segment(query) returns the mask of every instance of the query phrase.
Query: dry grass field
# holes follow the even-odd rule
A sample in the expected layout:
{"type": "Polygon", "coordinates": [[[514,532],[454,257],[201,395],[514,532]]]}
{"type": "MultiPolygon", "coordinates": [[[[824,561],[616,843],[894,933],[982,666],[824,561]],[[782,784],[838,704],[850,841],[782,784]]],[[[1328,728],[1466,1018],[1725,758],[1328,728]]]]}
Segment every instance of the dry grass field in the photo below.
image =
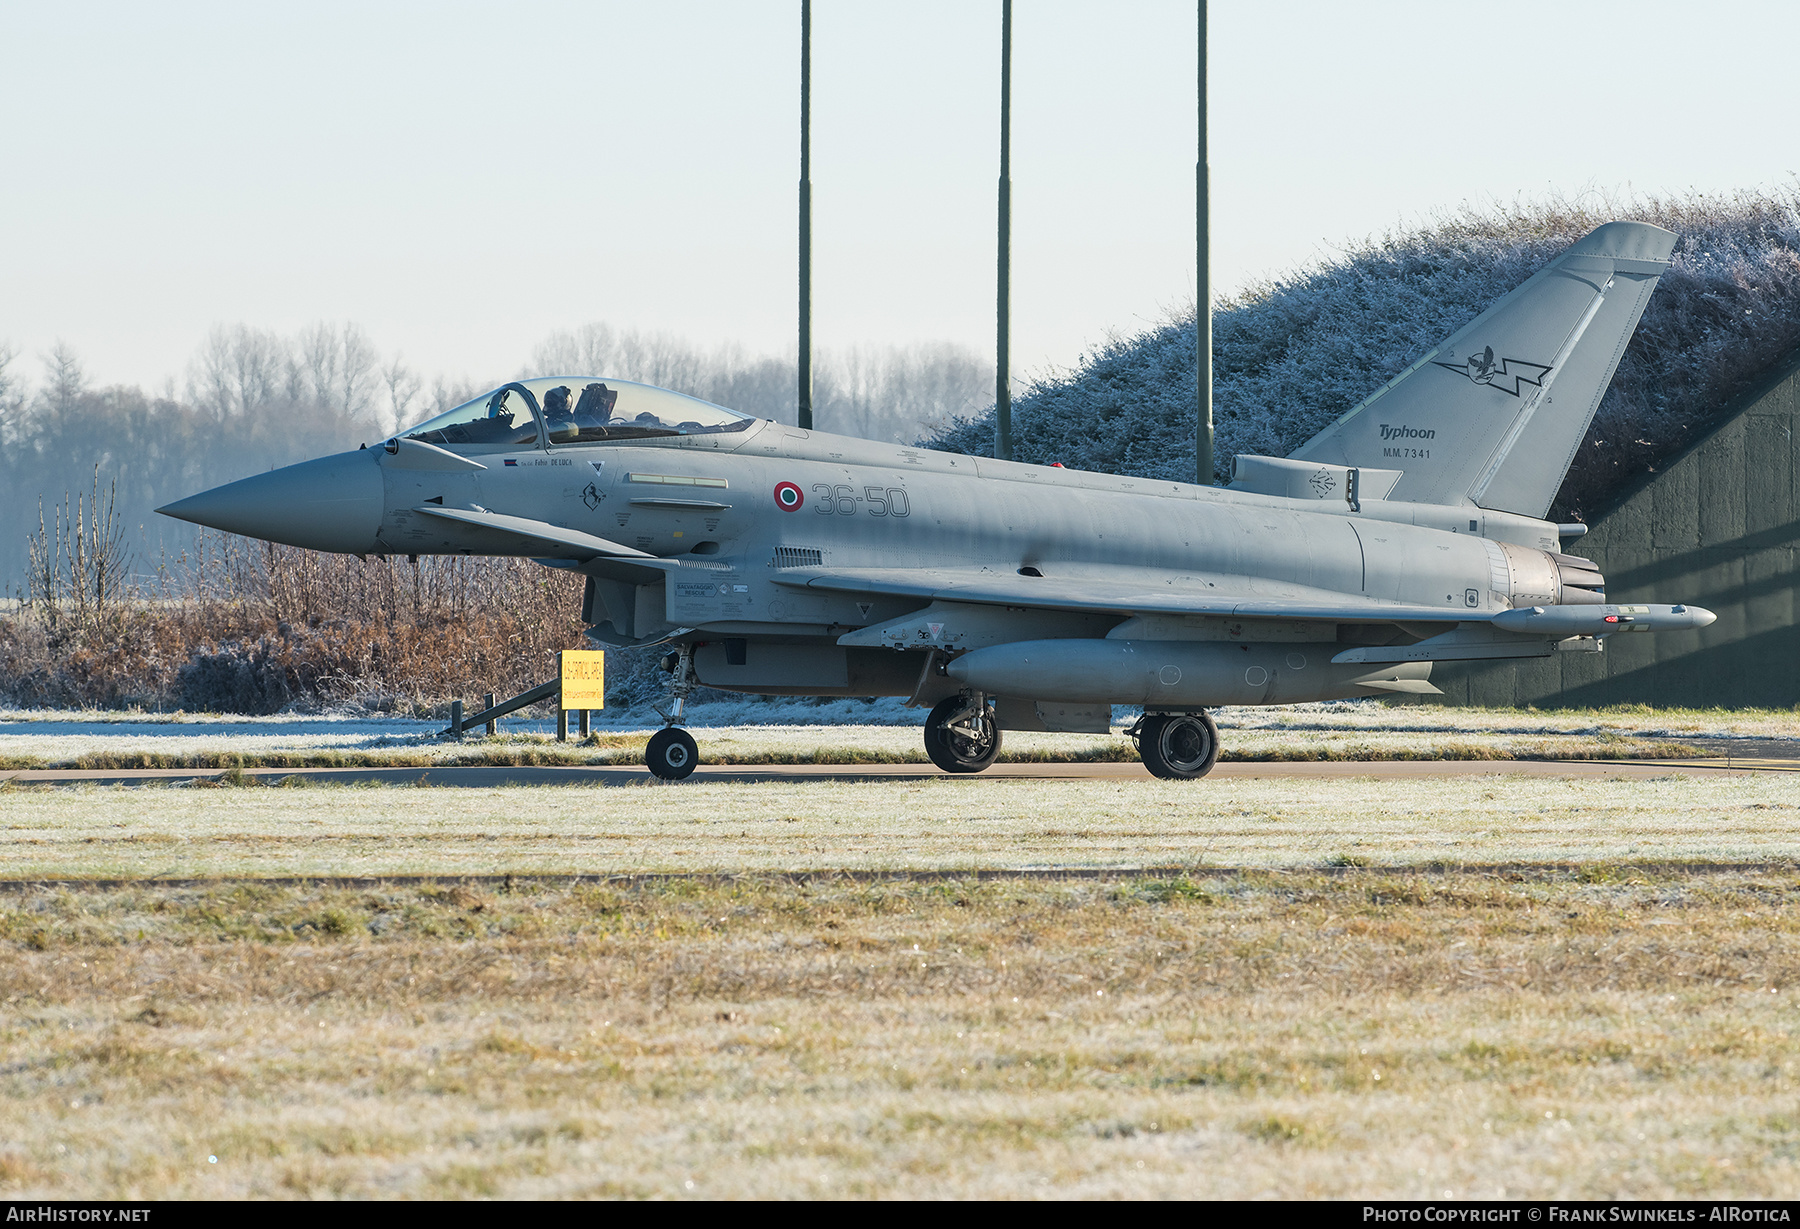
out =
{"type": "Polygon", "coordinates": [[[1201,782],[976,778],[720,783],[696,779],[676,785],[473,789],[333,786],[60,787],[0,785],[0,846],[6,878],[145,878],[296,875],[618,874],[651,871],[946,870],[1071,867],[1317,866],[1337,861],[1415,864],[1615,859],[1760,861],[1792,857],[1800,847],[1800,778],[1791,773],[1681,775],[1644,779],[1564,778],[1501,774],[1413,780],[1213,779],[1201,782]]]}
{"type": "Polygon", "coordinates": [[[14,890],[0,897],[0,1183],[9,1197],[1086,1196],[1588,1197],[1790,1196],[1800,1180],[1800,1060],[1793,1000],[1800,974],[1794,868],[1722,873],[1597,866],[1578,873],[1262,873],[1088,882],[737,878],[490,890],[414,884],[348,889],[271,885],[14,890]]]}
{"type": "Polygon", "coordinates": [[[1420,780],[1333,779],[824,781],[482,789],[316,786],[0,788],[0,1197],[547,1197],[1790,1196],[1799,1181],[1800,795],[1789,773],[1578,779],[1496,774],[1420,780]],[[1088,868],[1088,879],[1030,877],[1030,866],[1088,868]],[[367,876],[353,886],[272,877],[367,876]]]}

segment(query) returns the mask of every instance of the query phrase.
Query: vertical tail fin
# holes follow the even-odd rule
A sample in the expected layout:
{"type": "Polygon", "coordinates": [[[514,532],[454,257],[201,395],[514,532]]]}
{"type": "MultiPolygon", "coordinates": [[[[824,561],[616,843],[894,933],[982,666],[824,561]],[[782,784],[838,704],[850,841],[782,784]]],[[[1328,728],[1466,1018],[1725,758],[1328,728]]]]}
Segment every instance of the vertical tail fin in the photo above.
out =
{"type": "Polygon", "coordinates": [[[1601,226],[1294,453],[1295,459],[1405,471],[1388,498],[1442,504],[1471,504],[1541,518],[1550,505],[1674,247],[1676,235],[1645,223],[1616,222],[1601,226]]]}

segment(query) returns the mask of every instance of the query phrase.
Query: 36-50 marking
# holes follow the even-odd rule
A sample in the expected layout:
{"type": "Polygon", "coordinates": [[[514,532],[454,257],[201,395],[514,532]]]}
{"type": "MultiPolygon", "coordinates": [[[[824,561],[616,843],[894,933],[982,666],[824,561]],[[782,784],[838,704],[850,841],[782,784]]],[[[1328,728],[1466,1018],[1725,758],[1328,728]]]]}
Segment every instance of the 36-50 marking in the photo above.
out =
{"type": "Polygon", "coordinates": [[[815,505],[819,515],[855,515],[858,503],[866,503],[871,516],[906,517],[910,515],[910,501],[905,488],[884,488],[866,485],[862,498],[857,496],[854,487],[848,484],[829,484],[817,483],[812,485],[815,505]]]}

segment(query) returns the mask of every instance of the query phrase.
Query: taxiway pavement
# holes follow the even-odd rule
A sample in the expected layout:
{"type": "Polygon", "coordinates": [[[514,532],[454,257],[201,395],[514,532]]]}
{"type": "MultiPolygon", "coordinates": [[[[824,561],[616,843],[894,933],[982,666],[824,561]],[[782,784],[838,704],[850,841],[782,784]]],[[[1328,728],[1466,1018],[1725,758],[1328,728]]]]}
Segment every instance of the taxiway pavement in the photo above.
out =
{"type": "MultiPolygon", "coordinates": [[[[1590,779],[1643,779],[1681,773],[1697,775],[1800,771],[1800,759],[1723,757],[1705,759],[1468,761],[1464,760],[1234,762],[1217,765],[1209,779],[1331,779],[1364,778],[1407,780],[1476,776],[1526,776],[1590,779]]],[[[294,776],[318,784],[489,788],[519,786],[637,786],[662,784],[641,766],[605,765],[601,766],[449,766],[415,767],[244,768],[244,777],[269,784],[294,776]]],[[[1138,762],[1002,763],[971,777],[954,777],[922,764],[824,765],[700,765],[687,781],[693,783],[1018,779],[1033,780],[1100,779],[1150,782],[1150,773],[1138,762]]],[[[219,780],[218,769],[159,769],[105,770],[44,769],[0,772],[0,781],[24,785],[168,785],[219,780]]]]}

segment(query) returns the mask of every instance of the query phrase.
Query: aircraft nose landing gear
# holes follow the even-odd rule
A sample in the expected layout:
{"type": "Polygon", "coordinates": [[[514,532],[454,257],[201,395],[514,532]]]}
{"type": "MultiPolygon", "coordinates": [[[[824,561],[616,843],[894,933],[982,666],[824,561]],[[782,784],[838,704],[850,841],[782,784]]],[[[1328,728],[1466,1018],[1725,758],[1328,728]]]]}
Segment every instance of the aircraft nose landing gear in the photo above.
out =
{"type": "Polygon", "coordinates": [[[997,724],[993,707],[984,695],[966,693],[946,699],[933,708],[926,721],[924,739],[928,756],[943,771],[951,773],[971,773],[983,771],[994,762],[1001,746],[1001,731],[997,724]]]}
{"type": "Polygon", "coordinates": [[[678,647],[671,672],[669,710],[657,709],[665,721],[665,728],[652,736],[646,748],[646,765],[652,774],[665,781],[679,781],[692,774],[698,762],[697,744],[691,734],[679,725],[684,716],[685,700],[697,684],[693,668],[693,648],[689,644],[678,647]]]}
{"type": "Polygon", "coordinates": [[[652,736],[646,749],[646,763],[652,773],[663,780],[674,781],[683,779],[692,773],[697,763],[697,745],[695,740],[684,728],[669,726],[652,736]]]}

